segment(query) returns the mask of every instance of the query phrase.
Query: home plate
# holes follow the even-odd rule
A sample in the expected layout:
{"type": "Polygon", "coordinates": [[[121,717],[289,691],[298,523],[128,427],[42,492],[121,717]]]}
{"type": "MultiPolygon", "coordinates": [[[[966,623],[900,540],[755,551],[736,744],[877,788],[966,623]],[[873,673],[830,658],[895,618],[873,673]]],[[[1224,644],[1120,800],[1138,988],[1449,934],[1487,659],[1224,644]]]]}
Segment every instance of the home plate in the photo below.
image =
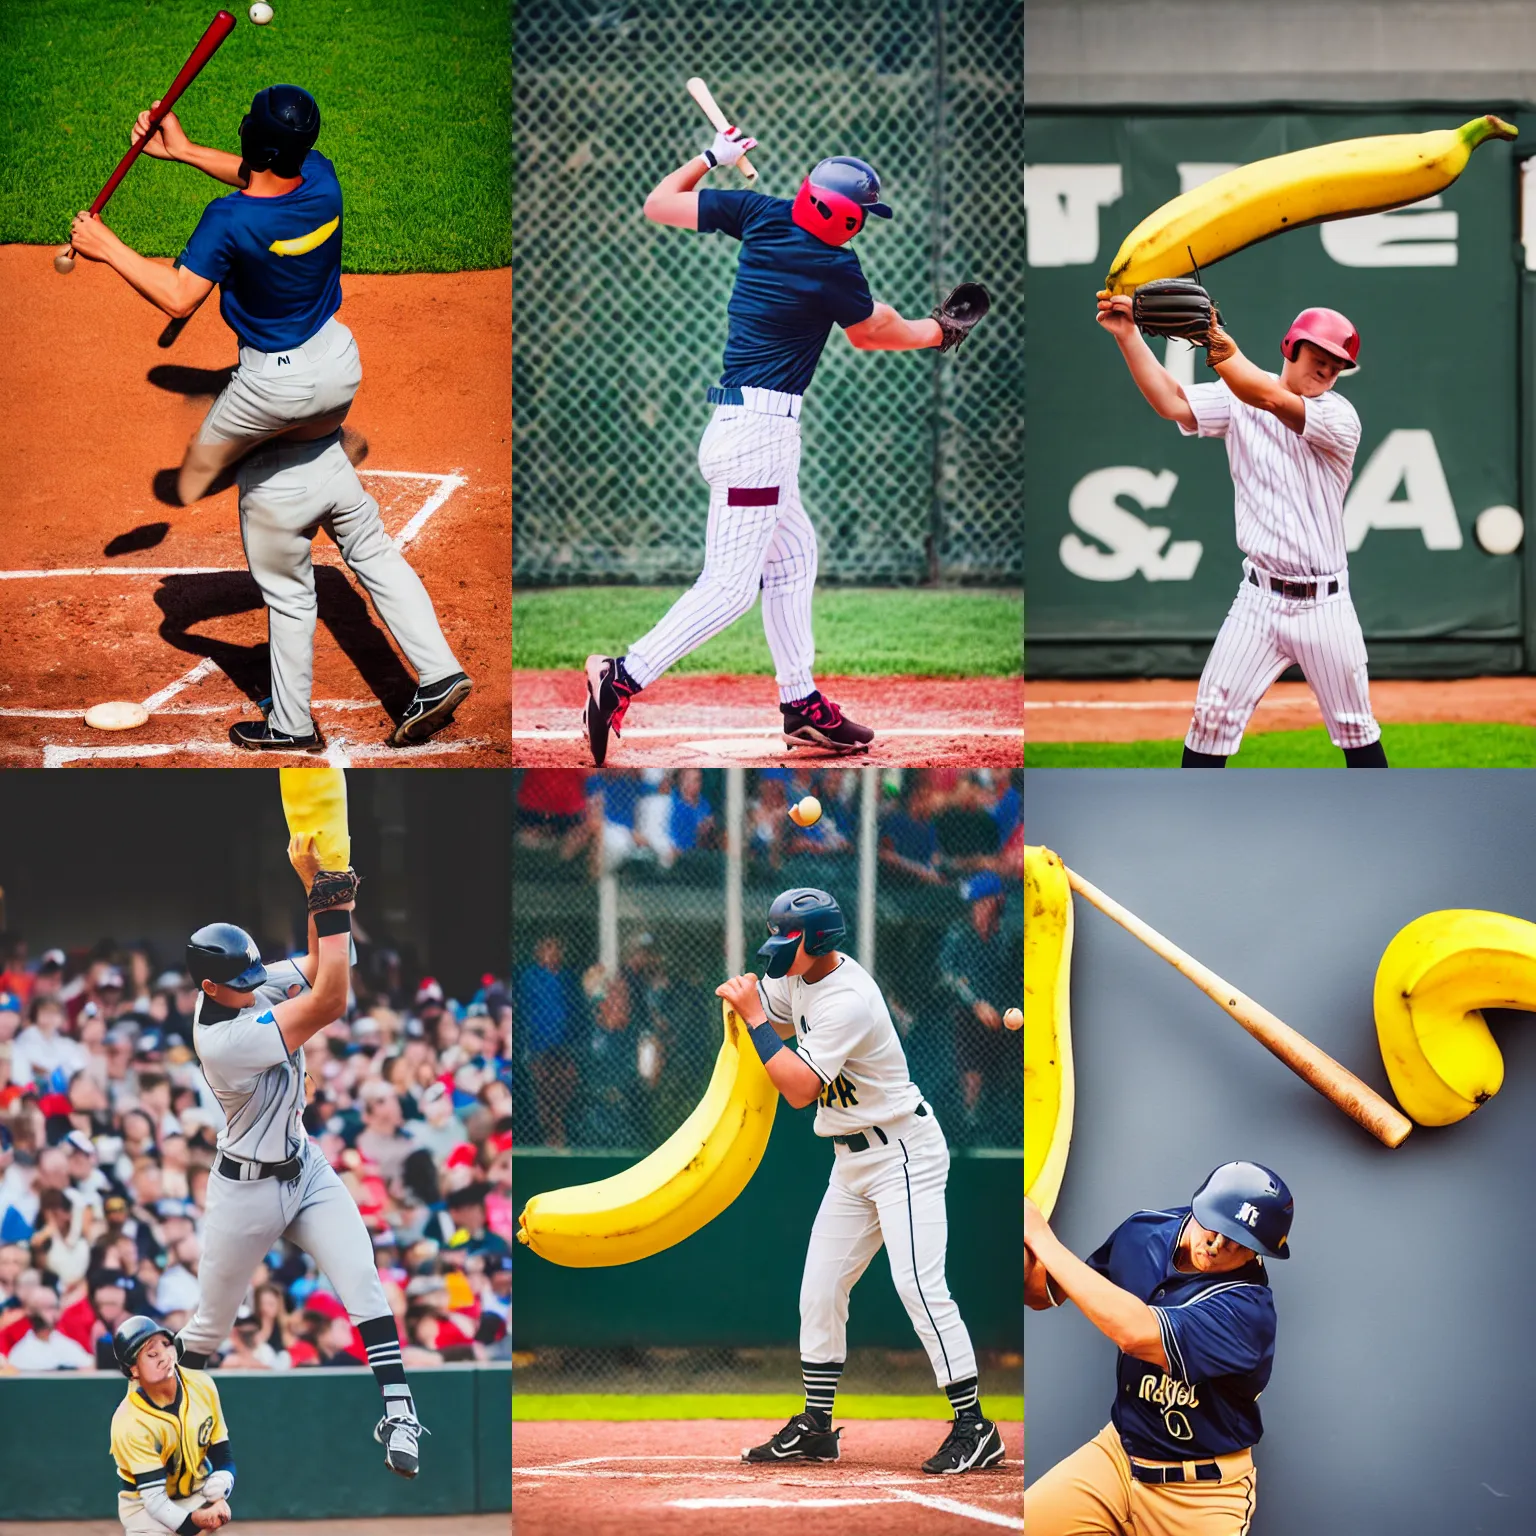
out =
{"type": "Polygon", "coordinates": [[[143,726],[150,718],[148,710],[141,703],[129,701],[108,701],[94,705],[87,710],[84,716],[84,723],[91,728],[106,731],[118,731],[134,729],[143,726]]]}

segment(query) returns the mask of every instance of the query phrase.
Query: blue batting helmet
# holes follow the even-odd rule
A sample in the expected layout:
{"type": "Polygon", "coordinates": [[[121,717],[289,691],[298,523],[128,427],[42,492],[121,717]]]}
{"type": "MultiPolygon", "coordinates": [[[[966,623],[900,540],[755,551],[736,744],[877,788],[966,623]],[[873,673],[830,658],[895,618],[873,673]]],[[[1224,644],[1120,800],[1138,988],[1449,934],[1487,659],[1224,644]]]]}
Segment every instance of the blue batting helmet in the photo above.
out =
{"type": "Polygon", "coordinates": [[[759,957],[767,960],[765,974],[773,979],[788,974],[802,937],[808,954],[821,957],[832,952],[847,932],[846,922],[835,899],[825,891],[813,888],[796,888],[781,893],[771,905],[768,916],[769,939],[758,950],[759,957]]]}
{"type": "Polygon", "coordinates": [[[318,138],[321,120],[318,105],[307,91],[292,85],[273,85],[258,92],[240,126],[241,151],[245,165],[252,170],[271,170],[284,177],[298,176],[307,155],[318,138]]]}
{"type": "Polygon", "coordinates": [[[214,923],[202,927],[191,935],[186,947],[187,970],[198,987],[206,980],[228,986],[239,992],[251,992],[267,980],[267,974],[256,943],[244,929],[230,923],[214,923]]]}
{"type": "Polygon", "coordinates": [[[164,1336],[175,1347],[175,1336],[167,1326],[145,1315],[133,1315],[119,1324],[113,1335],[113,1355],[124,1376],[129,1376],[139,1354],[151,1339],[158,1335],[164,1336]]]}
{"type": "Polygon", "coordinates": [[[1288,1235],[1292,1224],[1294,1201],[1289,1189],[1276,1173],[1248,1160],[1223,1164],[1210,1174],[1192,1198],[1193,1215],[1204,1227],[1273,1259],[1289,1258],[1288,1235]]]}

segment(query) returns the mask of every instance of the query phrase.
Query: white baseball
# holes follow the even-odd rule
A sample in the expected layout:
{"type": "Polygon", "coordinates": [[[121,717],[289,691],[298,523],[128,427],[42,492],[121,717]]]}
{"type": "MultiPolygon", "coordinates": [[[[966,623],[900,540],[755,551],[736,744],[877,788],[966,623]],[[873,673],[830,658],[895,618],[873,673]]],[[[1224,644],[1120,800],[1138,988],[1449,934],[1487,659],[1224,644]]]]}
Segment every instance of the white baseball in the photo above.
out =
{"type": "Polygon", "coordinates": [[[1010,1030],[1017,1030],[1023,1027],[1023,1015],[1021,1009],[1014,1007],[1008,1009],[1003,1013],[1002,1020],[1005,1027],[1010,1030]]]}
{"type": "Polygon", "coordinates": [[[257,0],[257,2],[251,5],[248,12],[250,20],[256,25],[265,25],[271,21],[274,13],[271,5],[264,3],[264,0],[257,0]]]}
{"type": "Polygon", "coordinates": [[[822,808],[816,796],[808,795],[789,809],[789,818],[801,827],[808,827],[815,824],[821,818],[822,808]]]}
{"type": "Polygon", "coordinates": [[[1498,505],[1482,510],[1475,519],[1474,531],[1477,542],[1484,551],[1493,555],[1508,555],[1518,549],[1523,539],[1523,516],[1516,508],[1506,505],[1498,505]]]}

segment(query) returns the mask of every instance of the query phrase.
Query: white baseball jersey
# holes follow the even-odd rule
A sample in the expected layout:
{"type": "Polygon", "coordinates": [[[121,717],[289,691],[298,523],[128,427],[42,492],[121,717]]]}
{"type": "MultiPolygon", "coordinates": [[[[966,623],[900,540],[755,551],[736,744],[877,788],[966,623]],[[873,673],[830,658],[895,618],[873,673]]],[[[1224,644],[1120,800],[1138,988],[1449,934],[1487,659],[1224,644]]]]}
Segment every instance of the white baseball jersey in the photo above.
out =
{"type": "Polygon", "coordinates": [[[852,958],[843,954],[835,971],[811,984],[801,977],[761,978],[760,990],[769,1019],[794,1026],[800,1057],[820,1076],[823,1086],[814,1123],[815,1134],[824,1137],[843,1135],[889,1123],[912,1113],[923,1100],[919,1089],[911,1080],[905,1055],[881,991],[870,975],[852,958]]]}
{"type": "Polygon", "coordinates": [[[256,990],[254,1004],[232,1016],[214,1018],[227,1012],[204,993],[200,993],[194,1013],[193,1046],[204,1074],[223,1111],[227,1125],[216,1142],[220,1151],[249,1161],[282,1162],[302,1149],[307,1138],[301,1120],[305,1102],[305,1071],[303,1047],[289,1054],[272,1011],[273,1006],[311,989],[297,963],[285,960],[267,966],[267,982],[256,990]]]}
{"type": "Polygon", "coordinates": [[[1348,564],[1342,513],[1363,428],[1353,406],[1335,391],[1304,401],[1306,416],[1304,433],[1297,434],[1272,413],[1238,401],[1223,381],[1181,386],[1198,423],[1194,433],[1179,423],[1182,435],[1225,438],[1235,493],[1236,543],[1259,567],[1285,579],[1307,579],[1343,572],[1348,564]]]}

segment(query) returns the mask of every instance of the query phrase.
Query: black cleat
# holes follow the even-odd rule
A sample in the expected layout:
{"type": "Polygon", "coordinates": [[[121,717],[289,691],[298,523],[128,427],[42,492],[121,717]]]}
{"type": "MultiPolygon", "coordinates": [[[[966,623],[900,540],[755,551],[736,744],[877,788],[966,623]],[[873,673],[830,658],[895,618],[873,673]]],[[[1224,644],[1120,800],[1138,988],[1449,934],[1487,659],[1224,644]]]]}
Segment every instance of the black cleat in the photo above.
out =
{"type": "Polygon", "coordinates": [[[382,1417],[374,1429],[374,1439],[386,1449],[385,1463],[388,1468],[405,1478],[412,1479],[417,1476],[419,1468],[419,1436],[430,1433],[411,1412],[397,1410],[382,1417]]]}
{"type": "Polygon", "coordinates": [[[788,746],[809,745],[842,754],[866,752],[875,734],[872,730],[845,717],[838,705],[815,691],[804,699],[780,706],[783,719],[783,737],[788,746]]]}
{"type": "Polygon", "coordinates": [[[610,730],[616,736],[621,735],[620,726],[631,699],[638,691],[622,672],[620,660],[614,658],[595,655],[587,657],[586,667],[587,701],[582,714],[595,767],[602,767],[605,761],[610,730]]]}
{"type": "Polygon", "coordinates": [[[746,1463],[768,1463],[794,1460],[835,1461],[840,1458],[839,1439],[843,1429],[822,1431],[806,1412],[793,1418],[768,1441],[761,1445],[743,1449],[741,1459],[746,1463]]]}
{"type": "Polygon", "coordinates": [[[388,739],[389,746],[402,747],[425,741],[452,723],[455,710],[468,697],[473,685],[464,673],[458,672],[428,685],[419,685],[403,716],[388,739]]]}
{"type": "Polygon", "coordinates": [[[303,736],[293,736],[272,728],[266,720],[238,722],[229,729],[228,737],[233,744],[244,749],[256,751],[298,751],[318,753],[324,750],[324,743],[316,729],[303,736]]]}
{"type": "Polygon", "coordinates": [[[1003,1460],[1005,1448],[995,1422],[984,1419],[955,1419],[946,1439],[934,1456],[923,1463],[922,1471],[932,1474],[956,1474],[988,1468],[1003,1460]]]}

